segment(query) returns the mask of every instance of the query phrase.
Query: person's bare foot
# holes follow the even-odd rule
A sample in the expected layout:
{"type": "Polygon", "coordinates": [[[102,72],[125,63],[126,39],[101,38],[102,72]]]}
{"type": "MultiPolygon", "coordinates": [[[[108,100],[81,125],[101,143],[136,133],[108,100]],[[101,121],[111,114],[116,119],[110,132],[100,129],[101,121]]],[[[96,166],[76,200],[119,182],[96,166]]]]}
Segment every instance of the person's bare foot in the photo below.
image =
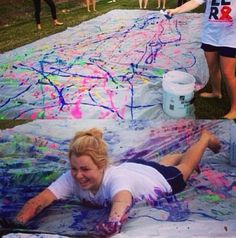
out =
{"type": "Polygon", "coordinates": [[[215,93],[211,92],[213,93],[204,92],[200,94],[200,97],[207,98],[216,98],[221,99],[222,97],[223,96],[219,93],[215,93]]]}
{"type": "Polygon", "coordinates": [[[57,21],[59,20],[54,20],[54,25],[57,26],[62,26],[63,24],[64,23],[57,21]]]}
{"type": "Polygon", "coordinates": [[[232,111],[232,113],[230,110],[230,112],[226,114],[226,115],[222,118],[231,120],[236,119],[236,111],[232,111]]]}
{"type": "Polygon", "coordinates": [[[220,142],[216,136],[210,132],[208,130],[204,129],[201,134],[202,137],[206,139],[207,137],[208,141],[208,148],[212,150],[214,153],[218,153],[219,152],[221,147],[220,142]]]}
{"type": "Polygon", "coordinates": [[[37,29],[40,30],[42,29],[41,24],[37,24],[37,29]]]}

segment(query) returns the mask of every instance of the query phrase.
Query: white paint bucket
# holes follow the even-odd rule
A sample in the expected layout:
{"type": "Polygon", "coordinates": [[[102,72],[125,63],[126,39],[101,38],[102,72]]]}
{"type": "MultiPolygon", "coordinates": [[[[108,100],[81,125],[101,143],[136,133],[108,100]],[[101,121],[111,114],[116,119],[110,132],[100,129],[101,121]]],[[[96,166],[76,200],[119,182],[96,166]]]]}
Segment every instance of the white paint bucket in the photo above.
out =
{"type": "Polygon", "coordinates": [[[190,74],[180,71],[169,71],[169,72],[163,75],[162,88],[163,86],[163,109],[166,114],[172,117],[176,118],[189,117],[193,110],[192,100],[193,101],[194,94],[195,78],[190,74]]]}

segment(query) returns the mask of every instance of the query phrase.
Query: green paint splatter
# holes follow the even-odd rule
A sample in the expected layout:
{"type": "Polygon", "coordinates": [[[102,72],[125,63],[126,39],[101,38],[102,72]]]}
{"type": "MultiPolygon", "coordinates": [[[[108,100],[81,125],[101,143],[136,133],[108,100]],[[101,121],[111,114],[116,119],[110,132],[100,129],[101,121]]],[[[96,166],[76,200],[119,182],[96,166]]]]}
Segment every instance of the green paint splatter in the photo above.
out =
{"type": "Polygon", "coordinates": [[[0,120],[6,119],[6,117],[2,114],[0,114],[0,120]]]}
{"type": "Polygon", "coordinates": [[[18,86],[18,82],[14,79],[9,78],[5,78],[4,81],[5,84],[9,85],[18,86]]]}
{"type": "Polygon", "coordinates": [[[45,146],[38,146],[37,148],[40,152],[44,152],[48,150],[49,149],[45,146]]]}
{"type": "Polygon", "coordinates": [[[25,56],[23,55],[18,55],[15,57],[15,61],[23,61],[25,58],[25,56]]]}
{"type": "Polygon", "coordinates": [[[66,209],[67,208],[71,208],[73,206],[71,205],[66,204],[62,207],[66,209]]]}
{"type": "Polygon", "coordinates": [[[224,210],[225,211],[219,210],[211,209],[211,212],[216,215],[221,216],[230,215],[234,213],[232,211],[228,211],[224,210]]]}
{"type": "Polygon", "coordinates": [[[14,175],[14,179],[19,180],[21,176],[22,177],[23,176],[23,172],[20,170],[16,170],[15,174],[14,175]]]}
{"type": "Polygon", "coordinates": [[[58,80],[58,76],[56,75],[48,75],[47,77],[50,81],[55,82],[59,81],[58,80]]]}
{"type": "Polygon", "coordinates": [[[166,72],[162,69],[153,69],[153,73],[156,75],[161,76],[166,72]]]}
{"type": "Polygon", "coordinates": [[[0,67],[0,74],[2,74],[8,69],[9,65],[7,64],[1,64],[0,67]]]}
{"type": "Polygon", "coordinates": [[[45,117],[45,112],[43,111],[41,112],[39,112],[37,116],[37,118],[42,119],[46,118],[45,117]]]}
{"type": "Polygon", "coordinates": [[[79,60],[77,63],[77,65],[81,65],[82,66],[87,64],[87,62],[82,60],[79,60]]]}
{"type": "Polygon", "coordinates": [[[220,202],[221,200],[221,199],[218,195],[210,194],[208,195],[202,195],[200,198],[200,200],[205,201],[216,202],[220,202]]]}
{"type": "Polygon", "coordinates": [[[32,167],[32,161],[28,160],[24,160],[24,167],[28,168],[31,167],[32,167]]]}
{"type": "Polygon", "coordinates": [[[59,174],[58,172],[53,172],[53,173],[49,175],[44,177],[44,181],[50,182],[56,180],[54,179],[58,178],[59,174]]]}

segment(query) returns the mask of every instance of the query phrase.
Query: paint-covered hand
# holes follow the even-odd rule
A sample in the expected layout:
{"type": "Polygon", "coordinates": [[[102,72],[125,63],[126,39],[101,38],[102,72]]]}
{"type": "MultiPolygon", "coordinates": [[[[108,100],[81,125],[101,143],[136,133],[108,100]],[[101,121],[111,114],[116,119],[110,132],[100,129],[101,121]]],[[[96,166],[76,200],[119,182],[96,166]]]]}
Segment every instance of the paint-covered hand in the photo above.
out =
{"type": "Polygon", "coordinates": [[[99,233],[100,234],[104,236],[113,235],[111,234],[119,233],[121,229],[122,225],[122,223],[118,221],[105,221],[107,222],[103,222],[97,225],[96,228],[99,233]]]}
{"type": "Polygon", "coordinates": [[[169,21],[173,16],[174,15],[165,10],[160,10],[161,15],[162,13],[169,21]]]}
{"type": "Polygon", "coordinates": [[[25,229],[27,228],[25,224],[23,224],[18,221],[14,219],[6,218],[0,218],[0,224],[2,228],[15,229],[25,229]]]}

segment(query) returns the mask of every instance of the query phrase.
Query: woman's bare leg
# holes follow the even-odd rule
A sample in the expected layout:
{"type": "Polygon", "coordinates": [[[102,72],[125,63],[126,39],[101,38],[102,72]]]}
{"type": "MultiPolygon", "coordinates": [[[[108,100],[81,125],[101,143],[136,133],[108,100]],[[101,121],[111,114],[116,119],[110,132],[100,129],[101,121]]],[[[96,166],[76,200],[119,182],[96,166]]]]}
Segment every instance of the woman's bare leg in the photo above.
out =
{"type": "Polygon", "coordinates": [[[204,153],[207,148],[211,149],[214,153],[218,153],[220,149],[220,143],[216,136],[212,134],[208,131],[207,130],[203,130],[201,134],[200,139],[195,143],[184,153],[183,154],[180,163],[176,166],[175,167],[179,169],[182,172],[184,181],[188,181],[187,180],[194,170],[198,165],[204,153]]]}
{"type": "Polygon", "coordinates": [[[139,1],[139,6],[141,10],[142,8],[142,2],[144,1],[140,0],[139,1]]]}
{"type": "Polygon", "coordinates": [[[163,9],[166,9],[166,0],[163,0],[163,9]]]}
{"type": "Polygon", "coordinates": [[[179,164],[183,155],[182,153],[172,153],[174,154],[169,154],[165,156],[160,159],[159,164],[167,166],[175,166],[179,164]]]}
{"type": "Polygon", "coordinates": [[[205,50],[205,58],[206,58],[209,70],[211,87],[212,87],[212,93],[204,92],[200,94],[201,97],[210,98],[222,98],[221,89],[221,74],[219,62],[219,56],[217,52],[206,52],[205,50]]]}
{"type": "Polygon", "coordinates": [[[231,105],[230,111],[224,116],[224,118],[229,119],[236,119],[236,79],[235,75],[236,63],[236,58],[232,58],[220,56],[221,71],[224,78],[226,82],[228,94],[229,94],[231,105]]]}
{"type": "Polygon", "coordinates": [[[146,9],[147,8],[148,0],[144,0],[144,9],[146,9]]]}
{"type": "Polygon", "coordinates": [[[90,12],[90,0],[86,0],[87,7],[87,11],[90,12]]]}
{"type": "Polygon", "coordinates": [[[96,0],[93,0],[93,11],[96,11],[96,0]]]}

